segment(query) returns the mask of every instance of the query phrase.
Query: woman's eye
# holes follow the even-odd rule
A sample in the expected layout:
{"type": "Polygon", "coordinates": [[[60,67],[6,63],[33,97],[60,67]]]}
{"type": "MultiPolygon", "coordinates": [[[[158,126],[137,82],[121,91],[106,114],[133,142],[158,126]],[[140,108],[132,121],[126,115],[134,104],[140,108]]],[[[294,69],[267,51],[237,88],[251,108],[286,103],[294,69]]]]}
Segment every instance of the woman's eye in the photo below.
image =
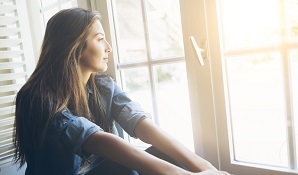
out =
{"type": "Polygon", "coordinates": [[[98,41],[105,39],[103,38],[98,38],[98,41]]]}

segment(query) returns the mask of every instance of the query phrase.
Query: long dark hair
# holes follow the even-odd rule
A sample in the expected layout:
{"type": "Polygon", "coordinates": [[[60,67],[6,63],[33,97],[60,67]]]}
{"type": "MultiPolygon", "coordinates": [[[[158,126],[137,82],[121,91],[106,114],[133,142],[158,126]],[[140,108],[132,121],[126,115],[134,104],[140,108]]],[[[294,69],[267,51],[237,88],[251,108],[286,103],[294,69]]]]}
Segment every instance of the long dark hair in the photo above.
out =
{"type": "MultiPolygon", "coordinates": [[[[79,8],[74,8],[60,11],[56,14],[48,21],[43,42],[41,49],[41,53],[36,67],[33,73],[25,84],[18,93],[16,99],[15,122],[15,138],[14,142],[15,150],[15,163],[20,162],[20,167],[22,167],[33,151],[42,147],[44,142],[47,129],[49,123],[54,114],[66,107],[72,114],[79,116],[83,116],[89,119],[93,116],[104,116],[104,111],[98,99],[100,94],[95,86],[95,75],[92,74],[88,82],[89,87],[93,90],[95,107],[97,108],[92,115],[89,110],[88,103],[88,98],[86,92],[86,87],[83,83],[79,63],[82,51],[86,48],[86,37],[88,36],[90,27],[96,20],[100,20],[100,14],[96,12],[92,12],[79,8]]],[[[109,124],[103,119],[99,119],[98,124],[105,130],[109,130],[109,124]]]]}

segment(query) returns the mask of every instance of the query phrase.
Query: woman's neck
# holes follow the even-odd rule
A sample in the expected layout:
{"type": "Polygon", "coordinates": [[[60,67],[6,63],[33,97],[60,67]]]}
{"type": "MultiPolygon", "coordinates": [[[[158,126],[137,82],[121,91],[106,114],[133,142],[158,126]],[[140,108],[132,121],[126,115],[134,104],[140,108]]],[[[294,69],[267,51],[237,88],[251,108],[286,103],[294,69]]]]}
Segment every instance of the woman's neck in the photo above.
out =
{"type": "Polygon", "coordinates": [[[89,79],[91,75],[91,72],[85,73],[87,72],[84,73],[83,71],[82,74],[83,85],[86,86],[89,79]]]}

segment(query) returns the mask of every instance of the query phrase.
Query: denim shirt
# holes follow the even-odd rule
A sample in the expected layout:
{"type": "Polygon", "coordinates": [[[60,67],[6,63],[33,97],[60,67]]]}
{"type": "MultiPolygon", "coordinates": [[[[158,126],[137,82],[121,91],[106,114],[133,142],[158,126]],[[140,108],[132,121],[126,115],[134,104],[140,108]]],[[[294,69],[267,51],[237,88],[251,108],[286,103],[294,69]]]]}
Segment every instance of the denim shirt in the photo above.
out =
{"type": "MultiPolygon", "coordinates": [[[[27,166],[26,175],[75,175],[79,172],[82,159],[87,158],[82,150],[82,146],[89,136],[90,136],[96,132],[103,132],[103,130],[97,125],[82,116],[76,116],[70,113],[67,109],[64,109],[54,115],[54,117],[51,121],[48,129],[45,143],[42,150],[36,150],[32,160],[26,160],[27,166]]],[[[131,100],[124,91],[119,88],[110,77],[99,72],[96,76],[96,84],[101,95],[100,99],[106,113],[106,117],[115,121],[132,137],[136,137],[134,130],[138,123],[145,118],[150,117],[150,115],[143,110],[137,102],[131,100]]],[[[89,88],[89,96],[93,94],[89,88]]],[[[91,112],[94,109],[90,109],[91,112]]]]}

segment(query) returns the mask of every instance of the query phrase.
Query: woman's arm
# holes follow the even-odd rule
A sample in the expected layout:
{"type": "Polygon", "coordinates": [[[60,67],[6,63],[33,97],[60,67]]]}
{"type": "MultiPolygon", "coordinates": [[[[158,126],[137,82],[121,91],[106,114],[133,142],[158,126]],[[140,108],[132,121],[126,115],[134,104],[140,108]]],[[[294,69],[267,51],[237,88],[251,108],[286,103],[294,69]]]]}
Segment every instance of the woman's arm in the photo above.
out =
{"type": "Polygon", "coordinates": [[[104,157],[110,160],[118,163],[129,168],[136,170],[141,173],[147,175],[162,175],[166,174],[173,175],[179,174],[183,175],[187,175],[192,174],[186,171],[167,162],[157,158],[144,151],[133,146],[124,140],[112,134],[104,132],[96,132],[88,138],[84,145],[83,144],[83,149],[88,152],[104,157]]]}
{"type": "Polygon", "coordinates": [[[104,157],[110,160],[118,163],[129,168],[136,170],[141,173],[145,175],[228,175],[228,173],[215,170],[209,170],[198,173],[189,172],[174,165],[158,158],[138,148],[133,146],[124,140],[112,134],[104,132],[96,132],[87,139],[83,146],[84,151],[95,154],[99,156],[104,157]]]}
{"type": "Polygon", "coordinates": [[[217,169],[208,162],[192,152],[176,139],[168,134],[164,131],[158,126],[149,119],[144,119],[136,126],[135,133],[139,139],[140,138],[143,141],[147,143],[151,144],[160,151],[177,161],[189,169],[190,171],[195,172],[199,172],[207,170],[211,170],[216,171],[217,169]]]}

